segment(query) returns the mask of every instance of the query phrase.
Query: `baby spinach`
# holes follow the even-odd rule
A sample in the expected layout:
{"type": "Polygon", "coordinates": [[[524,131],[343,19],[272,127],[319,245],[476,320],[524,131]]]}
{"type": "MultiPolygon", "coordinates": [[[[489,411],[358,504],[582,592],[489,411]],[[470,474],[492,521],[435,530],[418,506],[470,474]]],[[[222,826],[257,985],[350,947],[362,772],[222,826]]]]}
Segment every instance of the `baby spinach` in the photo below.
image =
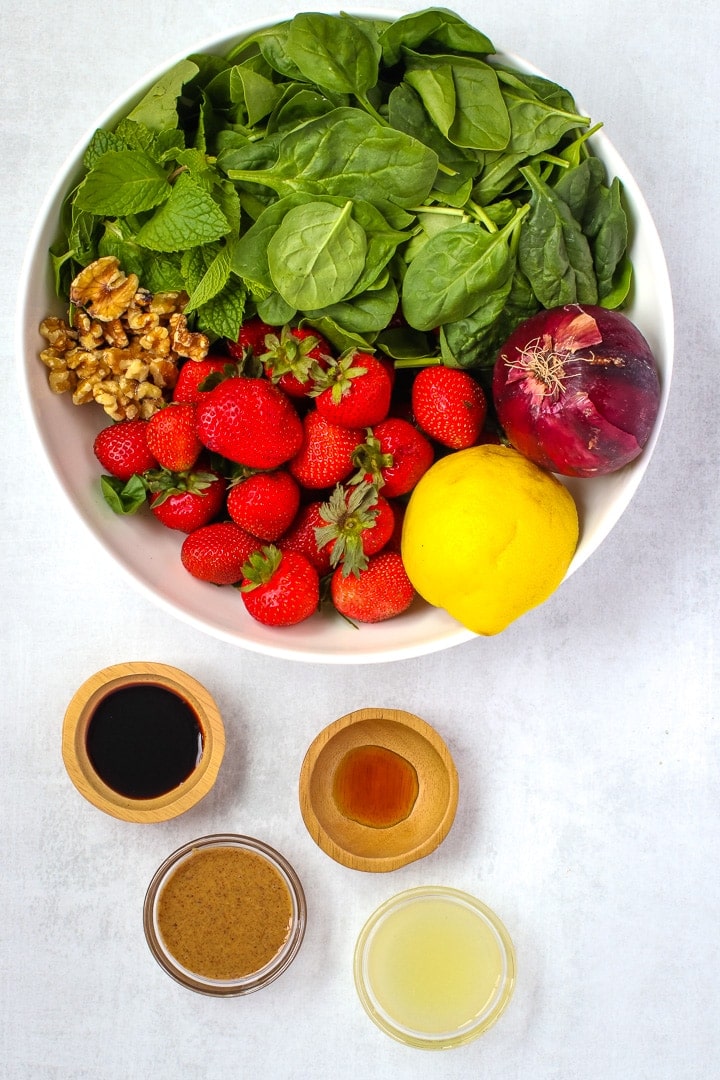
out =
{"type": "Polygon", "coordinates": [[[437,155],[413,138],[380,123],[364,112],[350,108],[338,108],[287,133],[279,143],[277,160],[272,166],[262,169],[228,169],[228,177],[233,180],[265,185],[283,196],[295,191],[363,198],[372,202],[385,199],[406,207],[422,202],[431,189],[437,170],[437,155]]]}
{"type": "Polygon", "coordinates": [[[540,307],[576,301],[622,306],[631,288],[630,231],[621,184],[592,153],[593,128],[563,85],[521,71],[497,55],[489,38],[451,10],[430,7],[390,20],[307,12],[256,32],[222,56],[197,53],[167,71],[116,124],[95,132],[84,154],[82,175],[63,205],[59,239],[50,252],[56,288],[66,298],[75,273],[101,254],[112,254],[151,291],[186,291],[190,324],[213,337],[236,337],[241,320],[254,313],[275,326],[291,321],[316,327],[338,348],[379,348],[400,364],[437,362],[482,369],[517,324],[540,307]]]}
{"type": "Polygon", "coordinates": [[[344,299],[358,279],[364,268],[367,245],[366,233],[352,218],[352,203],[349,199],[341,208],[325,201],[304,203],[288,211],[268,244],[268,265],[274,285],[286,302],[298,309],[312,309],[323,308],[344,299]]]}
{"type": "Polygon", "coordinates": [[[531,189],[530,212],[520,237],[518,254],[520,266],[530,282],[539,301],[546,308],[577,302],[595,304],[598,299],[597,283],[589,244],[578,221],[574,218],[565,202],[530,167],[520,169],[531,189]]]}
{"type": "Polygon", "coordinates": [[[438,233],[425,244],[410,264],[403,282],[403,315],[414,329],[425,330],[464,318],[505,288],[513,274],[515,262],[515,245],[513,239],[527,210],[526,206],[518,210],[514,217],[503,229],[492,232],[474,222],[463,223],[438,233]]]}

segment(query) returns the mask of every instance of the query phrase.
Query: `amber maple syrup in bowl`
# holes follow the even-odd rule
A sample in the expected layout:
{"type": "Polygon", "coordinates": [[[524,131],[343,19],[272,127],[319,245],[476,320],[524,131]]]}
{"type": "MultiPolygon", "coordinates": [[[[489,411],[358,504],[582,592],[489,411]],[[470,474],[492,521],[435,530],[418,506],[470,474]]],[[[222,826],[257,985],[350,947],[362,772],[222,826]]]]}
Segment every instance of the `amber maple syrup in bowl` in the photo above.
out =
{"type": "Polygon", "coordinates": [[[333,778],[333,797],[341,813],[363,825],[374,828],[386,828],[396,825],[407,818],[415,805],[419,790],[418,776],[415,767],[402,755],[387,747],[369,744],[357,746],[349,750],[339,763],[333,778]]]}

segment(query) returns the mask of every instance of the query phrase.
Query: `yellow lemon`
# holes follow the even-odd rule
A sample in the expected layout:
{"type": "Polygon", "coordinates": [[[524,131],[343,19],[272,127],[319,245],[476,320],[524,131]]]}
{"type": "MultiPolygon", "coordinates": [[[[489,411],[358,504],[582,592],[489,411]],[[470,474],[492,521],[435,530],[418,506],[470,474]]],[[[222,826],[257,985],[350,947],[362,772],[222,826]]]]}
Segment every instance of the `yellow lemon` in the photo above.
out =
{"type": "Polygon", "coordinates": [[[579,530],[576,505],[569,491],[554,477],[515,450],[489,443],[452,453],[436,461],[415,486],[408,504],[402,532],[402,556],[408,576],[418,593],[432,605],[443,608],[466,627],[481,635],[495,635],[525,612],[545,601],[562,581],[577,546],[579,530]]]}

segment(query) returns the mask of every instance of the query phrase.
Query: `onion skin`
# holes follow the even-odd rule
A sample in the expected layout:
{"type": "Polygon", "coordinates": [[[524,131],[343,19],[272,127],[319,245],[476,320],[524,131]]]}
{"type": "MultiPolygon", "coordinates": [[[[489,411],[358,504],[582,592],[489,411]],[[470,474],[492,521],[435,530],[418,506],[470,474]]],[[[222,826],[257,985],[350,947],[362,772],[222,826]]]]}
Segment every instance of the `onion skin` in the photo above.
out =
{"type": "Polygon", "coordinates": [[[660,406],[660,383],[657,364],[648,343],[635,325],[622,313],[596,306],[574,304],[540,312],[519,325],[500,350],[493,371],[493,396],[498,419],[510,443],[531,460],[553,472],[572,477],[592,477],[615,472],[636,458],[641,452],[652,431],[660,406]]]}

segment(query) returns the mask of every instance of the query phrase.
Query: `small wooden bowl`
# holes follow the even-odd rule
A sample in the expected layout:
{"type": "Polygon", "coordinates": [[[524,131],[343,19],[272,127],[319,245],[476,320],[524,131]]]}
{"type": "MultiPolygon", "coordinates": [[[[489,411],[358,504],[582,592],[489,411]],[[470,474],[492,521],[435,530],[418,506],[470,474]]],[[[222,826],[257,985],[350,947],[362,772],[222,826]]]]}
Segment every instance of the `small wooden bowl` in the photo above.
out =
{"type": "Polygon", "coordinates": [[[428,855],[444,840],[454,820],[458,798],[458,778],[455,766],[446,744],[433,728],[415,715],[400,710],[366,708],[349,713],[322,730],[309,747],[301,768],[299,783],[300,808],[307,829],[318,846],[335,861],[353,869],[374,872],[391,871],[428,855]],[[414,768],[418,784],[417,796],[407,818],[385,828],[362,824],[341,811],[333,791],[336,772],[350,751],[366,746],[383,747],[400,756],[414,768]]]}
{"type": "Polygon", "coordinates": [[[147,823],[164,821],[182,814],[201,800],[213,786],[224,754],[225,736],[222,718],[214,701],[206,689],[187,673],[169,665],[147,662],[130,662],[110,666],[91,676],[75,693],[66,710],[62,734],[62,755],[68,775],[79,792],[94,806],[115,817],[126,821],[147,823]],[[139,685],[161,686],[173,692],[187,703],[197,718],[202,733],[203,749],[199,762],[187,779],[171,790],[154,798],[133,798],[119,793],[107,785],[96,772],[88,755],[87,735],[90,722],[101,701],[109,694],[123,687],[139,685]]]}

